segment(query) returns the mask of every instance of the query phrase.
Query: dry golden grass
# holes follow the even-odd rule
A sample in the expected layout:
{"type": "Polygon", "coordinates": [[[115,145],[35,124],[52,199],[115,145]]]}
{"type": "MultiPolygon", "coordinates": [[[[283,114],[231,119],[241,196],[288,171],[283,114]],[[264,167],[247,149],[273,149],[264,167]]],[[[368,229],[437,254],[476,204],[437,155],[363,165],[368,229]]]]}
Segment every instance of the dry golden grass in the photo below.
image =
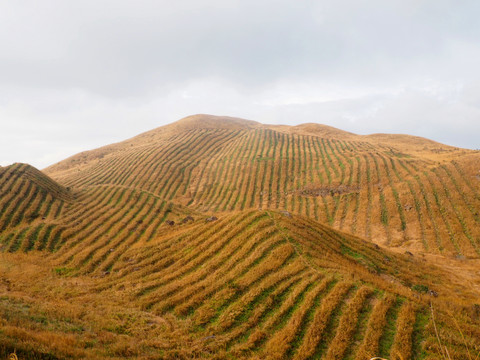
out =
{"type": "Polygon", "coordinates": [[[407,359],[411,357],[412,347],[412,334],[415,321],[415,312],[414,305],[408,302],[402,306],[398,315],[397,322],[397,329],[393,345],[390,354],[390,358],[394,360],[400,360],[407,359]]]}
{"type": "Polygon", "coordinates": [[[353,284],[346,282],[336,285],[335,287],[322,301],[320,308],[316,312],[309,327],[306,332],[305,337],[294,358],[295,359],[301,360],[309,358],[314,354],[325,331],[332,313],[342,300],[343,298],[350,289],[353,284]]]}
{"type": "Polygon", "coordinates": [[[142,359],[223,358],[290,358],[367,359],[376,355],[391,359],[474,359],[480,351],[480,283],[477,276],[480,257],[480,154],[435,143],[425,139],[400,135],[360,136],[320,125],[269,126],[237,119],[197,115],[110,146],[76,155],[41,172],[23,163],[0,169],[0,358],[16,350],[19,358],[137,358],[142,359]],[[434,318],[428,310],[430,300],[435,307],[434,318]],[[220,219],[206,221],[212,215],[220,219]]]}
{"type": "MultiPolygon", "coordinates": [[[[69,274],[68,269],[55,267],[50,258],[35,254],[2,254],[1,276],[8,280],[0,288],[0,308],[8,312],[8,304],[29,301],[30,320],[17,311],[11,312],[3,326],[3,344],[18,344],[23,351],[42,349],[42,353],[51,352],[61,357],[99,356],[104,357],[148,357],[160,347],[165,357],[188,358],[232,353],[243,359],[256,355],[277,358],[290,357],[307,358],[315,352],[320,341],[327,339],[325,354],[328,358],[341,358],[359,325],[356,319],[372,287],[388,291],[387,300],[377,303],[368,317],[363,343],[354,354],[357,359],[377,354],[379,341],[384,333],[387,311],[397,298],[408,297],[408,305],[402,307],[393,326],[391,357],[399,348],[406,357],[419,347],[426,335],[412,335],[416,315],[425,304],[421,297],[396,285],[398,290],[354,261],[347,259],[353,254],[367,260],[371,256],[389,256],[390,266],[401,273],[398,279],[407,278],[417,284],[423,276],[425,266],[403,256],[374,249],[359,239],[343,238],[331,230],[304,218],[288,217],[279,213],[248,212],[229,216],[211,224],[202,222],[177,229],[173,234],[169,231],[153,242],[131,248],[118,262],[128,264],[129,269],[143,268],[133,271],[120,271],[97,277],[69,274]],[[347,303],[336,328],[328,328],[330,314],[345,301],[345,294],[351,287],[351,273],[357,274],[354,280],[359,288],[347,303]],[[233,236],[229,242],[218,242],[212,238],[212,234],[223,234],[218,239],[227,239],[233,236]],[[263,222],[264,230],[258,233],[248,231],[263,222]],[[192,254],[192,243],[204,249],[192,254]],[[15,334],[23,334],[21,344],[14,340],[15,334]],[[146,298],[153,306],[143,310],[146,298]],[[333,275],[337,283],[331,290],[333,275]],[[181,293],[194,295],[191,300],[181,293]],[[208,256],[210,247],[217,250],[208,256]],[[105,340],[92,343],[92,338],[105,340]],[[330,275],[322,281],[322,273],[330,275]],[[166,301],[154,302],[155,297],[166,301]],[[178,265],[169,257],[184,264],[178,265]],[[143,277],[146,272],[152,280],[143,277]],[[187,352],[185,343],[192,348],[187,352]],[[165,289],[171,294],[165,297],[165,289]],[[41,322],[36,319],[42,313],[41,322]],[[215,233],[209,231],[214,225],[215,233]]],[[[471,342],[479,328],[470,322],[470,331],[464,336],[471,342]]],[[[439,324],[448,333],[455,331],[444,324],[439,324]]],[[[420,330],[429,333],[430,329],[423,324],[420,330]]],[[[442,341],[451,345],[452,338],[442,341]]],[[[458,321],[464,327],[466,318],[458,321]]]]}
{"type": "Polygon", "coordinates": [[[336,335],[332,342],[326,355],[326,359],[332,360],[335,359],[342,359],[345,352],[354,335],[354,332],[356,328],[359,314],[363,306],[365,301],[372,292],[371,288],[363,287],[357,291],[355,296],[349,304],[347,309],[339,324],[336,335]]]}
{"type": "Polygon", "coordinates": [[[378,353],[379,341],[386,323],[386,315],[389,308],[393,305],[395,298],[388,294],[385,298],[378,302],[374,307],[368,323],[366,332],[364,338],[356,356],[356,360],[359,360],[374,357],[378,353]]]}
{"type": "Polygon", "coordinates": [[[296,334],[301,330],[300,327],[305,316],[309,308],[313,306],[315,299],[321,292],[325,291],[329,281],[326,279],[318,285],[310,292],[307,295],[298,312],[295,312],[283,329],[277,332],[268,342],[265,349],[265,355],[271,359],[280,359],[284,358],[285,354],[289,349],[296,334]]]}

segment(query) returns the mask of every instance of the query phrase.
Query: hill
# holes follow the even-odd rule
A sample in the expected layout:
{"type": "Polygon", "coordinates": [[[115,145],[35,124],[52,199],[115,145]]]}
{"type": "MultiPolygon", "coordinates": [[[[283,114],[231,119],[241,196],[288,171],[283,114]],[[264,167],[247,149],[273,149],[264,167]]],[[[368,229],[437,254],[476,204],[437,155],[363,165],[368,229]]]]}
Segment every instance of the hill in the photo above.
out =
{"type": "Polygon", "coordinates": [[[273,126],[240,119],[196,115],[121,142],[71,157],[41,172],[23,163],[0,169],[0,203],[4,227],[0,230],[0,357],[14,351],[25,358],[104,358],[177,359],[181,358],[364,359],[379,355],[391,359],[473,359],[480,351],[480,281],[477,274],[480,263],[480,206],[479,153],[405,135],[357,135],[321,125],[273,126]]]}
{"type": "MultiPolygon", "coordinates": [[[[2,297],[3,317],[8,320],[0,334],[0,341],[24,353],[44,358],[50,353],[58,357],[153,358],[238,358],[301,359],[323,357],[330,359],[363,359],[379,355],[393,359],[436,358],[440,350],[429,317],[428,303],[432,298],[425,291],[438,291],[448,306],[438,301],[434,303],[442,344],[447,345],[453,359],[467,356],[461,336],[451,324],[451,311],[456,308],[456,319],[462,324],[466,343],[474,350],[480,326],[468,306],[453,305],[444,284],[451,280],[444,271],[411,256],[395,254],[352,236],[343,234],[309,219],[278,212],[256,210],[227,215],[212,223],[201,217],[184,223],[169,225],[154,239],[143,238],[127,249],[112,264],[93,270],[93,259],[83,263],[84,255],[65,243],[53,260],[37,259],[33,262],[26,256],[9,257],[0,267],[2,277],[9,285],[8,297],[2,297]],[[52,272],[44,273],[35,270],[55,265],[52,272]],[[21,344],[16,338],[20,333],[23,339],[21,344]],[[41,297],[35,292],[43,288],[41,297]]],[[[85,255],[101,244],[85,244],[85,255]]]]}
{"type": "Polygon", "coordinates": [[[384,135],[360,136],[327,127],[310,125],[290,127],[267,126],[247,121],[207,117],[205,127],[197,125],[203,117],[195,116],[152,131],[113,146],[80,154],[44,170],[47,174],[66,186],[77,189],[99,185],[124,187],[148,192],[164,200],[187,206],[198,211],[217,212],[264,208],[283,209],[312,218],[341,230],[369,239],[379,244],[408,250],[478,258],[480,249],[480,183],[477,177],[479,171],[480,153],[446,146],[425,139],[403,135],[384,135]],[[224,125],[212,128],[218,121],[224,125]],[[318,135],[331,135],[336,137],[322,137],[318,135]]]}
{"type": "Polygon", "coordinates": [[[17,163],[7,167],[0,168],[0,247],[4,250],[15,251],[19,248],[23,241],[26,250],[32,249],[37,239],[52,233],[55,221],[62,215],[65,208],[73,199],[72,195],[69,190],[60,185],[44,174],[30,165],[17,163]]]}

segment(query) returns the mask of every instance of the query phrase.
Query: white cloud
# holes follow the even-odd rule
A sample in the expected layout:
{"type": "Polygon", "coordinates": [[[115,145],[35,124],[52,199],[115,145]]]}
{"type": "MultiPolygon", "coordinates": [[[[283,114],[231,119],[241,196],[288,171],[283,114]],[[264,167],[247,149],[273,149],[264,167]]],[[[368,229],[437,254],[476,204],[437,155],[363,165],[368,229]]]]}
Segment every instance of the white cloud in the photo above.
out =
{"type": "Polygon", "coordinates": [[[187,0],[175,2],[167,1],[86,0],[82,2],[48,0],[40,2],[2,2],[0,9],[0,165],[22,160],[42,168],[77,151],[118,141],[193,113],[209,113],[236,116],[272,123],[321,122],[359,133],[388,132],[417,134],[459,146],[479,148],[475,134],[479,132],[480,80],[477,67],[480,62],[480,26],[477,19],[480,3],[472,0],[457,2],[450,0],[398,0],[386,2],[378,0],[302,1],[271,0],[253,1],[187,0]]]}

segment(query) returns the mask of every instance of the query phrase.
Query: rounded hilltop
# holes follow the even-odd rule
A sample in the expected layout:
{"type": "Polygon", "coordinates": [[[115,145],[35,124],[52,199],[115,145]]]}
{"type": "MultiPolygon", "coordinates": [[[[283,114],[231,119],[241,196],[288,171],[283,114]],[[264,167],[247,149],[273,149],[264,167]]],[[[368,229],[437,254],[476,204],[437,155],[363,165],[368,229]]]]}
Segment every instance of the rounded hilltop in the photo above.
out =
{"type": "Polygon", "coordinates": [[[400,134],[392,134],[380,133],[361,135],[339,129],[335,127],[319,123],[307,123],[296,125],[286,125],[264,124],[256,121],[243,119],[237,117],[221,116],[206,114],[195,114],[183,118],[175,122],[155,129],[140,135],[134,139],[141,137],[144,135],[150,138],[160,134],[180,131],[186,131],[196,129],[225,129],[234,130],[269,129],[285,133],[316,136],[323,138],[354,141],[362,141],[369,142],[373,144],[381,144],[403,146],[407,147],[417,152],[426,150],[435,153],[455,151],[457,148],[453,147],[422,137],[412,135],[400,134]]]}
{"type": "MultiPolygon", "coordinates": [[[[264,126],[258,122],[234,117],[210,115],[206,114],[196,114],[188,116],[169,124],[158,127],[140,134],[122,142],[118,143],[119,147],[126,146],[141,146],[149,143],[163,141],[174,134],[195,130],[207,129],[214,130],[248,130],[258,128],[264,126]]],[[[102,149],[111,148],[117,144],[113,144],[102,148],[102,149]]]]}
{"type": "MultiPolygon", "coordinates": [[[[53,198],[66,200],[71,198],[71,195],[67,189],[33,166],[25,163],[15,163],[5,167],[0,167],[0,185],[9,181],[15,183],[12,179],[17,179],[31,188],[37,190],[30,190],[30,193],[37,191],[47,194],[48,193],[53,198]]],[[[4,192],[8,192],[8,188],[0,189],[0,195],[4,192]]],[[[19,192],[17,188],[16,192],[19,192]]]]}
{"type": "Polygon", "coordinates": [[[336,139],[351,140],[358,140],[359,136],[353,133],[338,129],[334,127],[322,124],[316,123],[307,123],[294,126],[288,126],[288,125],[284,127],[288,132],[301,135],[312,135],[321,137],[326,138],[336,139]]]}
{"type": "Polygon", "coordinates": [[[207,129],[228,129],[235,130],[256,128],[262,125],[258,122],[234,117],[210,115],[206,114],[196,114],[181,119],[171,124],[165,126],[165,128],[170,128],[173,130],[207,129]]]}

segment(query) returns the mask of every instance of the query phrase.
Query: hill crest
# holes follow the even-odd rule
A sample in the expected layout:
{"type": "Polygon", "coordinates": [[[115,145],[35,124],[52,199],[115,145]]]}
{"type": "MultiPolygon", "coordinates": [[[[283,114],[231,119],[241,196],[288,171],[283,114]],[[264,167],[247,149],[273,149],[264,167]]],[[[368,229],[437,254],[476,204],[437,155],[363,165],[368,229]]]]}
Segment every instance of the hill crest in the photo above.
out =
{"type": "Polygon", "coordinates": [[[262,124],[258,122],[234,117],[209,115],[205,114],[196,114],[181,119],[175,122],[145,132],[123,141],[91,150],[81,152],[44,169],[46,173],[52,175],[60,171],[65,171],[73,167],[80,167],[89,161],[96,161],[114,153],[128,151],[132,148],[136,148],[156,144],[161,144],[173,138],[176,134],[188,131],[202,130],[248,131],[266,129],[288,134],[295,134],[309,136],[315,136],[327,139],[346,141],[368,142],[374,146],[379,145],[384,147],[397,148],[399,154],[403,151],[414,156],[423,156],[430,159],[441,157],[445,159],[451,159],[461,153],[476,153],[471,150],[457,148],[446,145],[424,138],[416,136],[399,134],[381,134],[359,135],[330,126],[316,123],[307,123],[293,126],[289,125],[278,125],[262,124]]]}
{"type": "Polygon", "coordinates": [[[228,129],[232,130],[257,128],[263,125],[258,122],[234,117],[203,114],[197,114],[195,115],[191,115],[165,126],[167,128],[171,128],[175,130],[211,129],[228,129]]]}

